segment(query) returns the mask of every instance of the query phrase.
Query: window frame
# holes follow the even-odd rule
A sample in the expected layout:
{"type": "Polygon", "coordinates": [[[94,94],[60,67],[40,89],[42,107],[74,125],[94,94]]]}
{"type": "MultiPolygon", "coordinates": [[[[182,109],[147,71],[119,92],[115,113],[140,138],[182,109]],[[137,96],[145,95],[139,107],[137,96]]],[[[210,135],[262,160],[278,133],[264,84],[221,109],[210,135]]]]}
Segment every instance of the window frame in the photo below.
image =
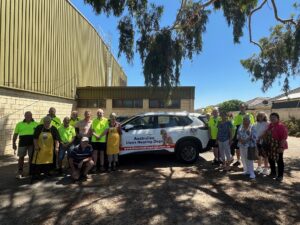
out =
{"type": "Polygon", "coordinates": [[[80,99],[78,100],[77,101],[77,107],[80,108],[106,108],[106,100],[104,99],[80,99]],[[91,102],[94,102],[92,105],[91,102]],[[82,104],[83,103],[85,104],[82,104]]]}
{"type": "Polygon", "coordinates": [[[165,103],[165,101],[160,99],[149,99],[149,103],[148,105],[149,109],[180,109],[181,107],[181,99],[173,99],[171,100],[172,104],[170,106],[166,106],[165,103]],[[153,106],[153,101],[157,101],[156,105],[158,106],[153,106]]]}
{"type": "Polygon", "coordinates": [[[129,108],[127,109],[134,108],[143,108],[143,99],[112,99],[112,108],[129,108]],[[131,106],[128,106],[128,101],[132,101],[131,102],[131,106]],[[124,102],[126,102],[127,100],[127,103],[124,102]],[[118,105],[117,103],[118,101],[118,105]]]}

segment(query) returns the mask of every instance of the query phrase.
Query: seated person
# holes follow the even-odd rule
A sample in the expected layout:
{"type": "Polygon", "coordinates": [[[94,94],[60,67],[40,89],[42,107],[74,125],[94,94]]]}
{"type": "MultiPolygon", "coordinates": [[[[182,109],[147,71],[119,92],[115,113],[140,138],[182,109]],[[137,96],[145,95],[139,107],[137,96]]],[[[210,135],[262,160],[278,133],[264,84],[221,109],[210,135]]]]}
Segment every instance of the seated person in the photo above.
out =
{"type": "Polygon", "coordinates": [[[92,157],[93,148],[92,147],[89,143],[89,141],[88,137],[82,137],[80,145],[75,146],[73,149],[70,153],[69,158],[69,162],[72,174],[71,173],[73,180],[77,180],[80,178],[86,179],[87,177],[88,172],[93,168],[94,164],[92,157]]]}

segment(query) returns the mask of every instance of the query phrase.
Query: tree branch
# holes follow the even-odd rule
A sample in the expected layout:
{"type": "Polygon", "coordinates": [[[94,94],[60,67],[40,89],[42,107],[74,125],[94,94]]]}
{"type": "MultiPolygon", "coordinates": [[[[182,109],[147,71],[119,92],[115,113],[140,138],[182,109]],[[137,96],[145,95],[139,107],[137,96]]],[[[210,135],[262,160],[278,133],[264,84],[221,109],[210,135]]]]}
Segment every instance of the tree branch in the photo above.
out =
{"type": "Polygon", "coordinates": [[[252,26],[251,28],[252,15],[257,11],[261,9],[267,2],[267,0],[264,0],[259,6],[251,11],[248,18],[248,23],[249,35],[250,43],[252,43],[260,48],[261,51],[263,51],[262,46],[257,42],[253,41],[252,36],[252,26]]]}
{"type": "Polygon", "coordinates": [[[171,29],[175,28],[178,24],[178,20],[182,12],[182,11],[186,4],[187,0],[181,0],[181,5],[178,12],[176,16],[176,18],[175,22],[171,28],[171,29]]]}
{"type": "MultiPolygon", "coordinates": [[[[182,12],[183,9],[186,5],[187,0],[182,0],[181,3],[181,5],[176,17],[176,21],[174,23],[169,29],[171,30],[179,28],[181,28],[177,26],[179,25],[178,22],[179,17],[182,12]]],[[[211,5],[215,2],[219,0],[210,0],[198,6],[199,10],[202,9],[203,9],[211,5]]],[[[188,24],[187,25],[188,27],[188,24]]]]}
{"type": "Polygon", "coordinates": [[[217,1],[218,0],[211,0],[207,1],[207,2],[202,4],[201,7],[204,8],[205,8],[210,5],[217,1]]]}
{"type": "Polygon", "coordinates": [[[278,12],[277,7],[275,1],[276,0],[271,0],[271,1],[273,8],[274,13],[276,20],[284,24],[291,23],[295,25],[297,25],[295,21],[291,18],[292,19],[282,19],[278,16],[278,12]]]}

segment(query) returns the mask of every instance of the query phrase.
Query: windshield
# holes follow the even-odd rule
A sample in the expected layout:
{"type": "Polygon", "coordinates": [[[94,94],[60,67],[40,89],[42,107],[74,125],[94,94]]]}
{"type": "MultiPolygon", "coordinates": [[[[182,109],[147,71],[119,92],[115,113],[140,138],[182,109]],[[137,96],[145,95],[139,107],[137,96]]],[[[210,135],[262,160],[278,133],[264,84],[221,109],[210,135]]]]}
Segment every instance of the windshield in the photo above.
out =
{"type": "Polygon", "coordinates": [[[130,116],[129,118],[121,122],[122,127],[124,125],[136,117],[138,116],[130,116]]]}

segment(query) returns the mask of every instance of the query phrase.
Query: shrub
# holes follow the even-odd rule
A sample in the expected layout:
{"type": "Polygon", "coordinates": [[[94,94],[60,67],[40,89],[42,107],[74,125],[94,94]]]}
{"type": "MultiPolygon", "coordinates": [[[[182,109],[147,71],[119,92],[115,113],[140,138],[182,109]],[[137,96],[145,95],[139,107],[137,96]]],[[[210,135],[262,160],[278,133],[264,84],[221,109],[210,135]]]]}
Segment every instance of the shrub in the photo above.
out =
{"type": "Polygon", "coordinates": [[[295,117],[290,117],[289,120],[285,121],[284,122],[288,129],[288,132],[290,136],[293,136],[300,137],[300,119],[296,119],[295,117]]]}

